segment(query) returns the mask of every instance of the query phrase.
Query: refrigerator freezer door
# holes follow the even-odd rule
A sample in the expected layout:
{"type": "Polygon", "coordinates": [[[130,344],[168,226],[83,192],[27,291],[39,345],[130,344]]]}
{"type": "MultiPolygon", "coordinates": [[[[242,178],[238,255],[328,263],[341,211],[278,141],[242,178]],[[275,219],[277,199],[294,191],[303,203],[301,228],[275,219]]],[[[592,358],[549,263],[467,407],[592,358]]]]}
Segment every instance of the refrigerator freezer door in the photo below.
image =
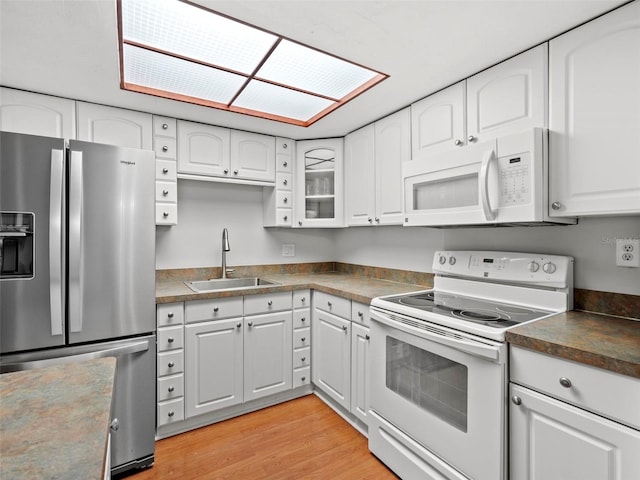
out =
{"type": "MultiPolygon", "coordinates": [[[[63,345],[65,341],[64,332],[64,171],[64,140],[45,137],[0,132],[0,210],[3,214],[3,223],[0,233],[3,251],[9,249],[9,236],[17,233],[4,221],[10,218],[33,217],[32,238],[29,273],[18,278],[7,274],[8,266],[2,265],[0,280],[0,353],[5,354],[15,352],[63,345]]],[[[26,253],[18,248],[12,252],[11,259],[16,263],[16,257],[26,253]]]]}
{"type": "Polygon", "coordinates": [[[68,308],[69,342],[75,343],[116,338],[155,331],[155,156],[153,152],[77,141],[70,141],[69,181],[69,304],[68,308]]]}

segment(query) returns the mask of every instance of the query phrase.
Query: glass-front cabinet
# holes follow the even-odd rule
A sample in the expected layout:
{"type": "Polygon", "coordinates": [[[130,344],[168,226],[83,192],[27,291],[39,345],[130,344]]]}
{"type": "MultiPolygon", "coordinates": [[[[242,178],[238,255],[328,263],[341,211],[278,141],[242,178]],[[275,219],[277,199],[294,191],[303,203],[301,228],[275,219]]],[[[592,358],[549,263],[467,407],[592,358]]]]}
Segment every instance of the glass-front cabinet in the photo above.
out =
{"type": "Polygon", "coordinates": [[[343,138],[333,138],[331,139],[297,141],[296,186],[296,227],[316,228],[321,227],[344,227],[343,148],[343,138]]]}

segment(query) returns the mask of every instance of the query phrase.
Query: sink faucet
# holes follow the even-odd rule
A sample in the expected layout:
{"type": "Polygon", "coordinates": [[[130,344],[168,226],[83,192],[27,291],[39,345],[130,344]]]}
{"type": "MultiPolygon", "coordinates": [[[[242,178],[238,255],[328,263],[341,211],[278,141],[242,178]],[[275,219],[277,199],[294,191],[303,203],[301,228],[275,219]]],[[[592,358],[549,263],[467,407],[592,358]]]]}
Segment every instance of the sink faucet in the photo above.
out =
{"type": "Polygon", "coordinates": [[[226,252],[230,251],[230,248],[227,228],[224,228],[222,234],[222,278],[227,278],[226,257],[226,252]]]}

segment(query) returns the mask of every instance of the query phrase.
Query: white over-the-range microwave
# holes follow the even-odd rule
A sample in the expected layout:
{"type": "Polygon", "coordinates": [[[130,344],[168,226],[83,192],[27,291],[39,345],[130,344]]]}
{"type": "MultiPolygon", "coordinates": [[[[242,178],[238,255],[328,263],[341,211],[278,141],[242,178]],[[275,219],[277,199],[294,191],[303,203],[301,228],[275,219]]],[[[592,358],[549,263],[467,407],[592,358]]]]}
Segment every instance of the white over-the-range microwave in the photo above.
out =
{"type": "Polygon", "coordinates": [[[576,217],[550,217],[548,201],[548,132],[541,128],[532,128],[520,133],[501,137],[466,146],[454,151],[441,153],[425,159],[404,162],[402,168],[405,216],[404,226],[519,225],[558,224],[576,224],[576,217]]]}

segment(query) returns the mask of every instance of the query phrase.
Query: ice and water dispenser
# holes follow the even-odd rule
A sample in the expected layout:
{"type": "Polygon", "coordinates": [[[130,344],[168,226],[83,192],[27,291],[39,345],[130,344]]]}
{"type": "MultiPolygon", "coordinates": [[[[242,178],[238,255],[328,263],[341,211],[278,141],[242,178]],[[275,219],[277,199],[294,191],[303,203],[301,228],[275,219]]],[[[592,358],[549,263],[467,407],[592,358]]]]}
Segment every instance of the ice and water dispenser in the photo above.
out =
{"type": "Polygon", "coordinates": [[[0,212],[0,279],[26,279],[33,278],[34,274],[34,250],[35,246],[34,231],[34,213],[0,212]]]}

